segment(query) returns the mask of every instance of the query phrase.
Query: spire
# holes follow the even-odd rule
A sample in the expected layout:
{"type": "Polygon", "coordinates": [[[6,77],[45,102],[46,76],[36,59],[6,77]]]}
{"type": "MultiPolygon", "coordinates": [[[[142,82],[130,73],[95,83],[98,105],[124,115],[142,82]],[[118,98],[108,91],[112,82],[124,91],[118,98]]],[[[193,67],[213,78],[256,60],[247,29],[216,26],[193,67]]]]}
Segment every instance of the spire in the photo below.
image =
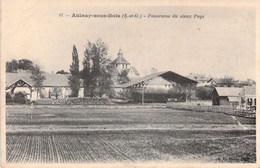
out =
{"type": "Polygon", "coordinates": [[[123,55],[121,47],[120,48],[118,54],[119,61],[120,63],[123,55]]]}
{"type": "Polygon", "coordinates": [[[118,54],[123,54],[122,51],[122,50],[120,46],[118,54]]]}

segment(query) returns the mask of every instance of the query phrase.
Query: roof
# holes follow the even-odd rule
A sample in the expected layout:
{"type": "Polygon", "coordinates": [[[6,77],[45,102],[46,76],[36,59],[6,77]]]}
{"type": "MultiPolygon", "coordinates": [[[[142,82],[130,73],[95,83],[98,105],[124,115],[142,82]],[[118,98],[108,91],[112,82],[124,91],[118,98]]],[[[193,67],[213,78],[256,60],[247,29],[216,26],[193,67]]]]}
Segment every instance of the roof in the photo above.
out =
{"type": "Polygon", "coordinates": [[[217,92],[219,96],[229,96],[227,97],[232,96],[240,96],[238,95],[242,92],[242,88],[228,87],[215,87],[215,89],[217,92]]]}
{"type": "Polygon", "coordinates": [[[121,55],[120,55],[111,63],[114,64],[129,64],[127,65],[131,64],[121,55]]]}
{"type": "MultiPolygon", "coordinates": [[[[69,74],[54,74],[44,73],[44,75],[46,78],[43,82],[43,86],[58,87],[65,87],[69,86],[68,80],[69,74]]],[[[30,85],[33,86],[34,84],[33,80],[29,77],[32,75],[28,72],[24,71],[23,72],[13,73],[6,73],[6,86],[9,86],[14,83],[20,80],[20,79],[24,81],[30,85]]]]}
{"type": "Polygon", "coordinates": [[[211,78],[208,77],[204,74],[196,74],[190,73],[187,77],[193,80],[195,80],[199,82],[200,81],[207,81],[211,78]]]}
{"type": "Polygon", "coordinates": [[[153,73],[149,75],[145,76],[144,77],[133,80],[125,84],[121,85],[121,87],[123,87],[127,88],[137,84],[139,84],[147,82],[152,79],[159,76],[165,79],[166,80],[182,84],[194,83],[198,83],[195,81],[180,75],[171,71],[162,71],[164,72],[159,72],[153,73]]]}
{"type": "Polygon", "coordinates": [[[21,71],[23,72],[15,73],[6,73],[6,86],[9,86],[18,81],[21,79],[25,82],[31,86],[33,86],[33,82],[31,78],[30,77],[30,73],[29,73],[25,71],[21,71]]]}
{"type": "Polygon", "coordinates": [[[69,83],[67,82],[69,82],[68,77],[71,75],[69,74],[44,74],[46,78],[47,79],[43,81],[43,86],[55,86],[59,87],[57,86],[69,87],[69,83]]]}
{"type": "Polygon", "coordinates": [[[139,74],[135,67],[132,66],[130,67],[128,72],[132,69],[135,74],[138,75],[139,75],[139,74]]]}
{"type": "Polygon", "coordinates": [[[111,63],[114,64],[129,64],[127,65],[131,64],[123,57],[122,49],[120,48],[118,53],[118,57],[111,63]]]}

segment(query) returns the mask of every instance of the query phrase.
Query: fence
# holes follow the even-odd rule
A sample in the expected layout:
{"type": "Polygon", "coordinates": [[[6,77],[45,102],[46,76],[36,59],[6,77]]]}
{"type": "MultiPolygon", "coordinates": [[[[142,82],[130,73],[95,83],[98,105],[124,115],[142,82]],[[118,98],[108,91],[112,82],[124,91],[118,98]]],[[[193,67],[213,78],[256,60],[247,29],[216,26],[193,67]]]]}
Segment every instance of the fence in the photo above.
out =
{"type": "Polygon", "coordinates": [[[167,102],[166,105],[167,108],[169,108],[183,110],[190,111],[207,112],[224,113],[230,115],[238,116],[241,117],[252,118],[256,118],[256,113],[255,111],[240,109],[236,109],[227,107],[219,106],[210,106],[192,105],[185,104],[173,103],[167,102]]]}

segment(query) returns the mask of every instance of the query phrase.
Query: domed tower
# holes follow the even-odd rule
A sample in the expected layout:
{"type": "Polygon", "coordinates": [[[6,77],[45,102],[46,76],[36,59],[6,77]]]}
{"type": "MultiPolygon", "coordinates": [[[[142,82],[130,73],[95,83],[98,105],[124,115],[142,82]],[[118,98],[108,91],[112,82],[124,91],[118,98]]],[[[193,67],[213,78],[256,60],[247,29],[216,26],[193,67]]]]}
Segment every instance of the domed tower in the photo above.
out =
{"type": "Polygon", "coordinates": [[[121,48],[120,48],[118,53],[118,57],[111,63],[115,66],[116,66],[116,67],[119,72],[123,72],[122,71],[129,68],[130,64],[123,56],[123,53],[121,48]]]}

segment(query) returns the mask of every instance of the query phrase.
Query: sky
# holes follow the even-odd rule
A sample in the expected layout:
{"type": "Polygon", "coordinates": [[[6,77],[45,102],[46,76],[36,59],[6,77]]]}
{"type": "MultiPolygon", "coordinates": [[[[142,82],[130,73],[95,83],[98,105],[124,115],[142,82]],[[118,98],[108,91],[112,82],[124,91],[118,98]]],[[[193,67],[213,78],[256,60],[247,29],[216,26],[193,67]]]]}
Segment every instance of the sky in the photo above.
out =
{"type": "Polygon", "coordinates": [[[129,7],[119,6],[115,7],[103,6],[89,6],[86,4],[75,3],[69,5],[65,3],[43,3],[43,1],[22,1],[22,0],[5,8],[5,16],[3,34],[3,52],[7,60],[28,58],[41,66],[42,70],[49,72],[62,70],[69,71],[69,66],[72,61],[72,48],[75,43],[78,50],[80,62],[80,67],[82,70],[82,62],[87,41],[95,42],[99,38],[108,45],[109,50],[108,55],[112,60],[116,58],[120,47],[123,52],[123,56],[143,75],[147,74],[151,72],[151,68],[155,68],[159,71],[170,70],[185,76],[191,72],[193,73],[210,75],[214,77],[232,76],[237,79],[244,80],[250,78],[255,79],[256,72],[255,12],[253,8],[239,7],[170,7],[164,6],[156,7],[152,6],[140,7],[129,7]],[[140,14],[148,16],[150,14],[156,15],[160,14],[169,15],[175,14],[179,16],[183,14],[193,16],[194,14],[203,15],[204,19],[194,18],[143,18],[139,19],[135,18],[71,18],[72,13],[79,14],[140,14]],[[59,12],[69,16],[63,17],[59,17],[59,12]]]}

